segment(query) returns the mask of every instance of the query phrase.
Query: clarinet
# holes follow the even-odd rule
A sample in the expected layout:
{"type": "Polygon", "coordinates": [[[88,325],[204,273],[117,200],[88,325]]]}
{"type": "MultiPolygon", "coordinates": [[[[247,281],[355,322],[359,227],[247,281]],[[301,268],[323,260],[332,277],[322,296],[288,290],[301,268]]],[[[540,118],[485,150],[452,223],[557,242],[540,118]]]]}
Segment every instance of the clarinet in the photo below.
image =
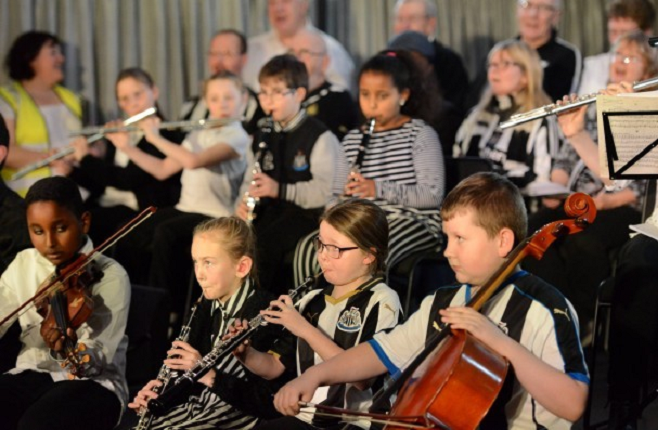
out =
{"type": "MultiPolygon", "coordinates": [[[[147,406],[154,416],[159,416],[164,415],[181,393],[186,391],[197,381],[201,378],[212,368],[245,341],[252,337],[259,328],[268,324],[260,313],[248,322],[247,328],[229,339],[220,341],[203,357],[191,368],[174,381],[173,385],[162,393],[158,398],[150,400],[147,406]]],[[[305,281],[294,289],[289,291],[289,295],[297,305],[300,297],[304,295],[308,287],[312,285],[322,272],[315,276],[308,276],[305,281]]]]}
{"type": "MultiPolygon", "coordinates": [[[[258,145],[258,150],[254,157],[255,159],[252,174],[262,173],[261,162],[264,153],[268,146],[267,141],[273,129],[273,122],[271,116],[268,116],[258,121],[258,127],[262,129],[261,140],[258,145]]],[[[243,198],[247,206],[247,211],[246,222],[251,224],[256,217],[255,211],[260,199],[257,197],[250,196],[247,190],[243,198]]],[[[252,186],[256,182],[252,180],[252,186]]]]}
{"type": "MultiPolygon", "coordinates": [[[[350,167],[350,181],[354,182],[357,180],[351,176],[355,173],[360,173],[360,169],[364,159],[365,153],[375,128],[376,122],[376,118],[371,118],[363,127],[363,133],[361,142],[358,148],[358,152],[354,162],[350,167]]],[[[339,197],[340,201],[348,200],[355,197],[354,195],[346,195],[344,194],[339,197]]]]}
{"type": "MultiPolygon", "coordinates": [[[[162,383],[162,385],[153,387],[152,391],[159,393],[165,390],[173,378],[175,380],[179,375],[179,371],[172,370],[163,364],[159,371],[156,379],[162,383]]],[[[182,327],[179,335],[176,340],[188,342],[191,324],[198,306],[203,301],[203,294],[192,307],[190,317],[187,325],[182,327]]],[[[154,416],[147,406],[139,414],[140,418],[138,423],[134,430],[148,430],[154,417],[154,416]]]]}

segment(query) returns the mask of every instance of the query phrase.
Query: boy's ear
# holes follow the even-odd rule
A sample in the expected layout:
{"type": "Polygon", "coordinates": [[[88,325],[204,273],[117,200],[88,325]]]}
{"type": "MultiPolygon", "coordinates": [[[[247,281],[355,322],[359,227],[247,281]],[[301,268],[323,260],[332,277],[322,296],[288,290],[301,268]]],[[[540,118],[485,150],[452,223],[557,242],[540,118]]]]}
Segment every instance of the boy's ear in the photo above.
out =
{"type": "Polygon", "coordinates": [[[503,228],[499,234],[499,256],[505,258],[511,252],[514,247],[515,238],[515,234],[511,229],[507,228],[503,228]]]}
{"type": "Polygon", "coordinates": [[[236,276],[242,279],[246,277],[250,272],[253,265],[253,261],[250,257],[244,256],[239,259],[236,268],[236,276]]]}
{"type": "Polygon", "coordinates": [[[307,91],[305,88],[297,88],[295,91],[295,97],[298,103],[300,103],[300,104],[306,99],[307,91]]]}
{"type": "Polygon", "coordinates": [[[82,227],[82,231],[84,234],[88,234],[90,228],[91,220],[91,213],[88,211],[84,211],[86,212],[83,212],[80,218],[81,225],[82,227]]]}

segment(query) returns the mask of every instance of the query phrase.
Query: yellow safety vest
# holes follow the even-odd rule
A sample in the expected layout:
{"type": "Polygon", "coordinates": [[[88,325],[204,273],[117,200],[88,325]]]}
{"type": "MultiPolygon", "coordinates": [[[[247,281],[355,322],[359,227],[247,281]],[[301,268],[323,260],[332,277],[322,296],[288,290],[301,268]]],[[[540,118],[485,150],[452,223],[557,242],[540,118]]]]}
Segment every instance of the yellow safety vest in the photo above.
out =
{"type": "MultiPolygon", "coordinates": [[[[32,146],[41,145],[45,142],[50,146],[47,125],[36,104],[32,98],[18,82],[13,82],[10,86],[0,88],[0,96],[13,108],[15,119],[15,137],[14,141],[16,145],[28,149],[32,146]]],[[[1,172],[3,180],[20,195],[24,197],[30,184],[41,178],[49,177],[53,174],[48,166],[34,171],[15,183],[10,182],[15,170],[5,166],[1,172]]],[[[64,104],[77,118],[81,118],[82,112],[79,99],[74,93],[60,86],[56,86],[54,90],[56,94],[64,104]]]]}

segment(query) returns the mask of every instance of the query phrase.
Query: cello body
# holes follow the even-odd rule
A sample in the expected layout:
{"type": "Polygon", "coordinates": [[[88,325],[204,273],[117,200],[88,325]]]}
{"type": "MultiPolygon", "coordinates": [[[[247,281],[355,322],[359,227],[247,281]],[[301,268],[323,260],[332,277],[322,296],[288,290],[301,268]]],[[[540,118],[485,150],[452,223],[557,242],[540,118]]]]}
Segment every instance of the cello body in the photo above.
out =
{"type": "MultiPolygon", "coordinates": [[[[508,363],[503,357],[463,330],[455,330],[416,370],[398,395],[398,400],[393,407],[390,414],[394,416],[402,414],[407,417],[415,417],[411,422],[429,429],[442,428],[457,430],[475,429],[487,413],[501,389],[507,373],[508,363]]],[[[393,425],[387,425],[384,430],[403,430],[403,428],[393,425]]]]}

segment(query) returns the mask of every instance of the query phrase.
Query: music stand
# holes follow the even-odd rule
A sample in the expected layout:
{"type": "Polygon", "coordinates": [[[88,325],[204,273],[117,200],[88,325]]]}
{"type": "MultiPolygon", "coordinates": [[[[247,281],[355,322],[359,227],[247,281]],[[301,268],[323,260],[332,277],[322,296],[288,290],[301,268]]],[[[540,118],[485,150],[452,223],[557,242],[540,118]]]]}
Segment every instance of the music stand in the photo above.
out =
{"type": "Polygon", "coordinates": [[[608,171],[610,179],[654,179],[658,178],[658,171],[655,173],[634,173],[633,168],[637,163],[651,152],[658,144],[658,138],[647,143],[641,150],[631,157],[623,160],[619,159],[615,137],[610,122],[611,118],[629,116],[639,117],[646,116],[656,116],[658,119],[658,109],[651,111],[619,112],[602,112],[603,126],[604,130],[608,171]]]}

